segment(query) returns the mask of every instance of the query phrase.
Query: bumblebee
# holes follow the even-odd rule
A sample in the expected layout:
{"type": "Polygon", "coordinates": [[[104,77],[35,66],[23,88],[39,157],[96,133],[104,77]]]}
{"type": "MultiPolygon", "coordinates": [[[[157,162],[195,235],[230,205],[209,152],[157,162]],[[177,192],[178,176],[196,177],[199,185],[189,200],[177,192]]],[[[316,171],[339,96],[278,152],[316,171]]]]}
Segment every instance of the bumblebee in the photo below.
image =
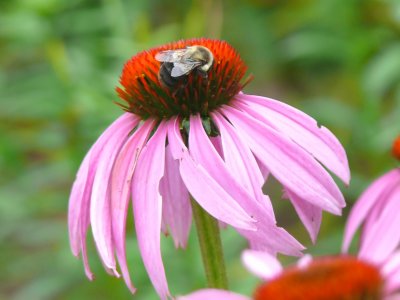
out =
{"type": "Polygon", "coordinates": [[[173,90],[179,83],[185,83],[189,74],[195,70],[201,77],[206,78],[208,77],[208,72],[212,66],[214,58],[212,52],[204,46],[195,45],[193,46],[189,46],[183,49],[169,50],[158,52],[155,56],[156,60],[162,62],[158,75],[158,79],[163,86],[173,90]]]}

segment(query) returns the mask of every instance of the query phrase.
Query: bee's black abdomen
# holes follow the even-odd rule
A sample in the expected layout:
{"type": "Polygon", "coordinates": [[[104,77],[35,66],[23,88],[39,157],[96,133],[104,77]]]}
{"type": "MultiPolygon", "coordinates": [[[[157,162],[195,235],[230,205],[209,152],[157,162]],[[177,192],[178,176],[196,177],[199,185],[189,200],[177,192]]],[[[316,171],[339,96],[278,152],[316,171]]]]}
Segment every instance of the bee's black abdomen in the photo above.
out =
{"type": "Polygon", "coordinates": [[[170,89],[176,88],[178,85],[184,83],[187,79],[187,75],[185,75],[177,77],[172,77],[171,74],[174,64],[169,62],[165,62],[161,65],[158,76],[160,83],[164,86],[170,89]]]}

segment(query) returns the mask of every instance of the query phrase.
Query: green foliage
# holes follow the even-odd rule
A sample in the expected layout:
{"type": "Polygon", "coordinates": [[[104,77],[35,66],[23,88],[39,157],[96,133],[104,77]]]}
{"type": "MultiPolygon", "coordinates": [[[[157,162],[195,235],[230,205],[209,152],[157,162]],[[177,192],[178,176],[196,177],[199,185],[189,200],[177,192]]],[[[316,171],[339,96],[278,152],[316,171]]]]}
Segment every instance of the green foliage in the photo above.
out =
{"type": "MultiPolygon", "coordinates": [[[[127,299],[131,297],[123,282],[107,275],[103,270],[92,244],[89,248],[91,263],[97,277],[94,283],[86,281],[80,261],[73,258],[69,250],[66,218],[69,191],[77,169],[85,153],[100,134],[122,111],[112,102],[118,99],[114,91],[124,62],[137,51],[182,38],[204,36],[225,39],[241,53],[256,79],[245,88],[247,93],[259,94],[283,100],[306,111],[336,134],[347,149],[352,172],[352,184],[342,188],[350,205],[371,180],[397,164],[389,156],[390,143],[400,128],[400,2],[396,0],[325,0],[276,1],[246,0],[169,1],[87,0],[17,0],[0,2],[0,262],[2,268],[0,283],[0,299],[127,299]]],[[[172,293],[185,293],[205,285],[196,237],[192,234],[188,249],[177,253],[170,238],[163,239],[164,257],[172,293]]],[[[224,238],[229,276],[233,290],[249,293],[257,281],[245,272],[239,261],[239,254],[246,244],[231,230],[226,230],[224,238]]],[[[156,299],[155,294],[144,271],[136,245],[132,227],[128,232],[128,259],[134,282],[138,289],[138,299],[156,299]]],[[[314,247],[316,254],[338,251],[344,219],[325,215],[320,240],[322,248],[314,247]]],[[[306,245],[310,243],[294,214],[287,213],[288,205],[279,200],[279,191],[275,197],[278,219],[306,245]]]]}

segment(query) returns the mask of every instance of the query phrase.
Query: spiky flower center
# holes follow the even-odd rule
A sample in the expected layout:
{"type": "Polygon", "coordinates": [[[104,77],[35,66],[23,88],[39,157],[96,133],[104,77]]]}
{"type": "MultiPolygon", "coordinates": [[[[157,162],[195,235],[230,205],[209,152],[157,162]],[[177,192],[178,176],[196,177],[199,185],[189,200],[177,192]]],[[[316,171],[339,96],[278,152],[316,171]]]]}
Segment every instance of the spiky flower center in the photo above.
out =
{"type": "Polygon", "coordinates": [[[120,80],[122,87],[116,88],[118,94],[126,103],[119,104],[126,110],[140,116],[144,119],[151,117],[159,119],[167,119],[173,116],[181,116],[185,119],[192,114],[200,113],[202,117],[207,117],[209,112],[230,101],[233,97],[241,91],[245,83],[241,82],[247,68],[237,53],[227,42],[202,38],[200,39],[183,40],[141,52],[134,56],[125,64],[120,80]],[[161,77],[168,79],[168,86],[160,80],[160,72],[163,62],[158,61],[155,57],[157,53],[168,50],[188,49],[187,47],[196,45],[205,47],[210,50],[213,56],[212,67],[204,74],[194,68],[186,74],[177,78],[170,79],[172,64],[166,65],[162,72],[161,77]]]}
{"type": "Polygon", "coordinates": [[[322,299],[327,300],[382,300],[382,292],[383,280],[377,268],[367,263],[351,257],[337,257],[335,258],[327,258],[315,260],[305,268],[295,268],[289,269],[275,279],[260,286],[256,291],[254,299],[259,300],[318,300],[322,299]]]}
{"type": "Polygon", "coordinates": [[[395,158],[398,158],[396,159],[400,160],[400,136],[398,136],[393,143],[392,152],[395,158]]]}

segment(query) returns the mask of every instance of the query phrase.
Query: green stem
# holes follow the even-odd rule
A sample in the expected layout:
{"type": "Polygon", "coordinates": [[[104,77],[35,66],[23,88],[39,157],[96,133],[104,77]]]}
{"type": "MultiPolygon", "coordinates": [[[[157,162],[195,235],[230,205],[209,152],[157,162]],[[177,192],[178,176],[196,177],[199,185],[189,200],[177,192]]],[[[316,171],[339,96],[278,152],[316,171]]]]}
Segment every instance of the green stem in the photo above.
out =
{"type": "Polygon", "coordinates": [[[201,250],[202,258],[206,274],[207,282],[209,288],[228,289],[228,285],[225,266],[218,222],[203,209],[197,202],[192,199],[192,209],[197,231],[197,233],[201,250]]]}

